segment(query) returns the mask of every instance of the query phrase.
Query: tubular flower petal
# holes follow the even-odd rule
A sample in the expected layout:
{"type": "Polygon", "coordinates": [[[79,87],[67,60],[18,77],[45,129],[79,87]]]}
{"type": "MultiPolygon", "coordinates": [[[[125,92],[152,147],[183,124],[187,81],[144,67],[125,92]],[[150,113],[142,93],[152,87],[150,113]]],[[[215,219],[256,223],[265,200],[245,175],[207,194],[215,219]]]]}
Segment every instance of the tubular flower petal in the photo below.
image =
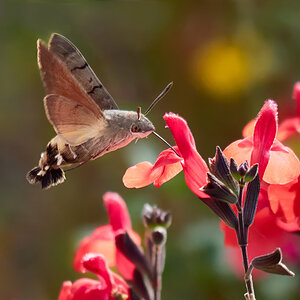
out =
{"type": "Polygon", "coordinates": [[[268,188],[268,192],[270,204],[273,213],[280,218],[281,221],[279,226],[285,229],[285,225],[281,226],[284,222],[288,227],[289,223],[294,225],[290,228],[294,228],[293,232],[294,231],[300,231],[300,175],[297,179],[285,185],[270,185],[268,188]]]}
{"type": "Polygon", "coordinates": [[[117,275],[110,270],[104,256],[98,255],[89,254],[84,257],[82,263],[86,271],[90,271],[98,276],[99,280],[95,280],[87,278],[83,278],[76,280],[73,284],[69,281],[63,283],[58,300],[95,300],[93,299],[113,300],[117,295],[126,297],[126,299],[131,299],[129,288],[126,282],[117,275]]]}
{"type": "Polygon", "coordinates": [[[115,266],[116,262],[115,255],[116,257],[116,252],[114,240],[114,233],[111,225],[105,225],[97,228],[91,235],[84,238],[81,242],[75,254],[75,257],[73,262],[73,266],[76,271],[80,272],[84,272],[84,269],[82,265],[82,258],[88,253],[99,253],[103,254],[106,258],[108,262],[109,266],[115,266]]]}
{"type": "Polygon", "coordinates": [[[110,224],[98,227],[90,236],[84,238],[77,249],[73,263],[74,269],[80,272],[84,272],[84,267],[82,263],[82,259],[86,254],[91,253],[100,254],[104,255],[108,262],[109,266],[116,266],[124,277],[129,280],[132,278],[135,267],[115,246],[115,237],[118,231],[121,230],[126,231],[137,245],[141,245],[141,240],[138,234],[132,230],[130,218],[125,201],[116,193],[108,192],[103,197],[105,206],[109,216],[110,224]]]}
{"type": "Polygon", "coordinates": [[[199,189],[206,184],[206,175],[209,170],[205,162],[197,151],[193,136],[185,120],[181,117],[173,113],[168,113],[163,116],[167,125],[167,126],[171,131],[177,146],[174,147],[180,156],[177,156],[170,148],[162,152],[154,165],[148,162],[143,162],[129,168],[126,172],[123,178],[123,182],[125,186],[131,188],[133,187],[138,188],[143,187],[152,183],[157,187],[169,180],[179,173],[183,169],[185,176],[186,183],[193,193],[202,198],[209,198],[209,196],[199,189]]]}
{"type": "Polygon", "coordinates": [[[164,118],[168,127],[171,131],[177,146],[181,154],[183,161],[181,162],[185,176],[186,183],[193,193],[194,193],[199,197],[208,198],[208,195],[201,191],[200,192],[200,188],[206,184],[206,175],[209,171],[207,165],[203,159],[197,151],[194,139],[192,134],[188,126],[186,121],[181,117],[173,113],[168,113],[164,115],[164,118]]]}
{"type": "MultiPolygon", "coordinates": [[[[288,118],[283,121],[279,124],[278,130],[276,138],[279,141],[283,141],[287,139],[295,134],[299,134],[300,132],[300,82],[297,82],[294,86],[293,94],[293,98],[296,100],[297,104],[297,115],[296,117],[288,118]]],[[[244,138],[253,135],[255,123],[256,120],[252,120],[244,127],[243,132],[243,136],[244,138]]]]}
{"type": "Polygon", "coordinates": [[[259,112],[257,121],[255,125],[253,136],[253,149],[251,155],[251,165],[259,162],[259,175],[262,179],[270,157],[270,150],[275,138],[277,131],[277,105],[273,100],[268,100],[264,105],[260,112],[259,112]]]}
{"type": "MultiPolygon", "coordinates": [[[[172,149],[168,149],[161,152],[153,166],[150,162],[145,161],[138,164],[127,169],[123,177],[123,181],[124,185],[128,188],[140,188],[154,183],[154,186],[158,188],[164,183],[175,177],[178,173],[182,171],[182,167],[180,163],[182,158],[177,156],[172,149]]],[[[179,148],[175,147],[176,151],[179,148]]]]}
{"type": "Polygon", "coordinates": [[[285,146],[278,141],[275,141],[271,149],[270,154],[270,160],[263,178],[267,183],[274,184],[286,184],[298,178],[300,174],[300,164],[299,160],[296,155],[291,148],[285,146]]]}
{"type": "Polygon", "coordinates": [[[110,224],[112,227],[114,232],[120,229],[127,230],[131,230],[131,222],[128,210],[125,201],[116,193],[108,192],[104,194],[103,198],[104,204],[108,213],[110,224]]]}
{"type": "Polygon", "coordinates": [[[84,300],[103,299],[107,300],[111,299],[106,287],[104,283],[100,282],[100,281],[87,278],[83,278],[76,280],[73,284],[69,281],[64,282],[60,292],[58,300],[84,300]]]}
{"type": "MultiPolygon", "coordinates": [[[[108,213],[111,226],[112,226],[114,234],[114,238],[120,231],[126,231],[137,245],[141,244],[140,236],[132,231],[131,222],[127,207],[125,201],[116,193],[106,192],[103,197],[104,203],[108,213]]],[[[132,279],[135,268],[134,264],[129,260],[116,248],[116,265],[119,271],[125,279],[129,280],[132,279]]]]}
{"type": "Polygon", "coordinates": [[[298,158],[290,148],[286,147],[276,140],[275,139],[277,127],[277,106],[275,102],[268,99],[258,115],[253,134],[253,136],[231,143],[223,152],[228,159],[233,157],[239,165],[246,160],[250,162],[250,166],[256,163],[259,163],[259,175],[266,183],[273,184],[285,184],[297,178],[300,173],[300,164],[298,158]]]}

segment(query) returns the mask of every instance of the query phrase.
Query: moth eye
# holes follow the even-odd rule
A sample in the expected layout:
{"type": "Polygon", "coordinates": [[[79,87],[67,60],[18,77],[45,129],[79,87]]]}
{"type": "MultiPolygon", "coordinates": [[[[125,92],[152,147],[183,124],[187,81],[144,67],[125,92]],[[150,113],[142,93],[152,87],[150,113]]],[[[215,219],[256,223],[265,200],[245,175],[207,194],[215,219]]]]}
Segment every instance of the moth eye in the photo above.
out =
{"type": "Polygon", "coordinates": [[[134,123],[131,127],[131,132],[136,133],[137,132],[141,132],[141,128],[135,124],[134,123]]]}

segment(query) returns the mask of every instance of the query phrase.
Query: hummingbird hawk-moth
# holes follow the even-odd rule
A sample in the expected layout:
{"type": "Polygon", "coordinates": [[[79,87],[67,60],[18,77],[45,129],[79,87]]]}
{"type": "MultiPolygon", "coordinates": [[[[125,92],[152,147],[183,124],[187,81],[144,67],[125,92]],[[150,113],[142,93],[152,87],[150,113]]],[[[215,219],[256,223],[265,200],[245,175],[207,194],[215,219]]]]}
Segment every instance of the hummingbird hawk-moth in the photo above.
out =
{"type": "MultiPolygon", "coordinates": [[[[132,111],[119,110],[117,105],[95,74],[79,50],[64,36],[55,33],[51,35],[47,48],[41,40],[37,40],[38,56],[38,64],[47,94],[44,99],[44,106],[47,118],[53,127],[57,135],[47,144],[46,151],[42,153],[37,167],[27,173],[27,180],[32,184],[40,183],[43,189],[62,183],[66,179],[62,167],[78,164],[82,164],[125,146],[135,139],[143,138],[154,132],[154,126],[151,121],[142,114],[139,107],[138,112],[132,111]]],[[[170,88],[171,83],[158,98],[170,88]]]]}

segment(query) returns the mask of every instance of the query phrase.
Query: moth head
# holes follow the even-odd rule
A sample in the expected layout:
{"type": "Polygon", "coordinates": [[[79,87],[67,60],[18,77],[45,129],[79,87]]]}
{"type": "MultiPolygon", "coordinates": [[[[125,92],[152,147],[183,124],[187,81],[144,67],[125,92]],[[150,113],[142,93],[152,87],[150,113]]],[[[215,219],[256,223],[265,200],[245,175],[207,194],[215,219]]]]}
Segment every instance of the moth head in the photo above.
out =
{"type": "Polygon", "coordinates": [[[139,107],[138,106],[136,118],[132,120],[132,123],[130,127],[130,132],[138,138],[142,138],[148,135],[154,131],[155,130],[154,126],[150,120],[144,116],[141,112],[141,108],[139,107]]]}

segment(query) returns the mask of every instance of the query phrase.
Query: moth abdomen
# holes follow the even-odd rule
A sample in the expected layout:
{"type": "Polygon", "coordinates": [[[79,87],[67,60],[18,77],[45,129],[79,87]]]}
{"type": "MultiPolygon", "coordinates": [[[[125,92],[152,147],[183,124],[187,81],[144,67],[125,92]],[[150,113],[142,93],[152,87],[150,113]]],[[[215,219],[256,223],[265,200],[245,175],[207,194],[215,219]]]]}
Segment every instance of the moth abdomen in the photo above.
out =
{"type": "Polygon", "coordinates": [[[54,186],[63,182],[64,182],[65,178],[64,171],[60,168],[53,168],[49,167],[46,171],[41,169],[40,167],[36,167],[32,169],[32,170],[28,172],[26,177],[29,183],[34,184],[41,184],[42,189],[46,189],[52,186],[54,186]]]}
{"type": "Polygon", "coordinates": [[[63,182],[65,179],[64,171],[59,167],[63,162],[63,158],[59,152],[57,143],[49,142],[47,146],[46,151],[42,153],[39,161],[39,165],[28,172],[26,177],[29,183],[34,184],[41,184],[42,189],[45,189],[63,182]]]}

